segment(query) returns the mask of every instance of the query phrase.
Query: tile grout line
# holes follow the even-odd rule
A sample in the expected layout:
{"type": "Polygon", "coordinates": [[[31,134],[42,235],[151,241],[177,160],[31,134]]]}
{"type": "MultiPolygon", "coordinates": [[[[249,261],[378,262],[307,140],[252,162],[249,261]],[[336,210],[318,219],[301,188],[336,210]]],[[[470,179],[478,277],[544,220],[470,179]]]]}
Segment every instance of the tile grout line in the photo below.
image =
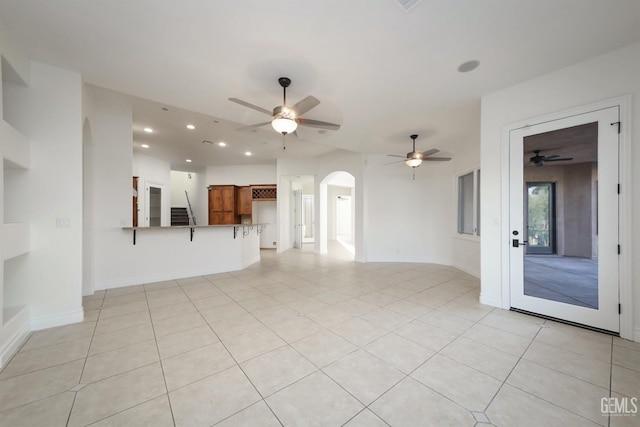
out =
{"type": "MultiPolygon", "coordinates": [[[[225,349],[225,350],[233,360],[235,362],[235,366],[241,371],[246,379],[247,379],[261,399],[269,409],[280,424],[284,426],[273,410],[270,406],[266,401],[265,397],[262,395],[253,382],[242,368],[233,354],[229,350],[226,345],[218,335],[213,328],[209,323],[202,315],[198,307],[194,305],[199,315],[201,316],[209,328],[214,334],[218,339],[220,343],[225,349]]],[[[214,425],[224,421],[243,411],[259,402],[260,400],[242,409],[215,423],[214,425]]],[[[178,388],[179,389],[187,386],[196,382],[233,368],[232,366],[223,370],[199,379],[191,383],[178,388]]],[[[193,301],[187,293],[187,297],[193,305],[193,301]]],[[[219,289],[216,285],[212,283],[212,285],[219,289]]],[[[224,294],[228,296],[225,292],[221,290],[224,294]]],[[[174,420],[174,427],[175,425],[175,418],[174,420]]],[[[252,317],[256,317],[252,315],[252,317]]],[[[164,377],[164,371],[163,374],[164,377]]]]}
{"type": "Polygon", "coordinates": [[[151,315],[151,308],[149,307],[149,303],[147,293],[145,288],[145,300],[147,304],[149,311],[149,316],[156,346],[156,349],[161,370],[164,384],[166,392],[166,395],[174,427],[176,425],[174,412],[172,403],[170,397],[165,374],[163,361],[159,350],[158,339],[155,329],[153,318],[151,315]]]}

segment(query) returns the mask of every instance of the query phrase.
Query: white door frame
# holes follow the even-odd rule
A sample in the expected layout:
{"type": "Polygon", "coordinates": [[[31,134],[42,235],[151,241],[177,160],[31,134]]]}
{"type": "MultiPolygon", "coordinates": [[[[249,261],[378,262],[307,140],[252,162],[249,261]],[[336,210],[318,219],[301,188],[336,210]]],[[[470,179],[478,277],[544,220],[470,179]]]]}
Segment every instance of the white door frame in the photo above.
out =
{"type": "Polygon", "coordinates": [[[314,231],[315,223],[315,209],[314,194],[303,194],[302,197],[303,206],[302,207],[302,213],[304,229],[306,233],[307,227],[311,227],[311,237],[306,237],[303,231],[302,242],[305,243],[314,243],[315,239],[315,229],[314,231]],[[305,201],[311,200],[311,209],[307,216],[307,211],[305,208],[305,201]]]}
{"type": "Polygon", "coordinates": [[[620,317],[620,336],[631,340],[635,338],[640,339],[640,330],[633,332],[633,317],[634,311],[632,289],[632,224],[631,127],[631,96],[627,95],[575,108],[516,122],[503,126],[501,131],[502,165],[501,183],[502,209],[501,234],[504,240],[501,253],[502,308],[510,309],[510,253],[511,233],[509,221],[510,213],[510,168],[510,133],[518,129],[610,107],[619,106],[621,119],[619,154],[620,158],[619,169],[619,177],[621,188],[619,199],[619,239],[621,250],[619,261],[620,285],[620,299],[622,306],[620,317]]]}
{"type": "Polygon", "coordinates": [[[303,207],[302,194],[302,190],[294,190],[293,193],[293,221],[294,225],[293,230],[294,236],[293,247],[298,249],[302,248],[303,239],[302,226],[302,213],[303,207]]]}
{"type": "Polygon", "coordinates": [[[597,144],[598,182],[598,190],[597,202],[599,207],[598,260],[598,308],[594,309],[556,301],[551,298],[543,298],[527,295],[524,289],[524,258],[525,246],[510,247],[511,255],[510,301],[513,307],[562,319],[614,332],[619,332],[620,317],[618,313],[619,293],[619,256],[616,251],[616,246],[619,242],[618,211],[618,198],[616,187],[619,182],[619,162],[617,125],[619,118],[619,107],[616,106],[579,115],[575,115],[515,130],[511,134],[510,155],[511,159],[510,194],[511,207],[510,226],[512,233],[520,232],[510,238],[520,242],[527,239],[523,210],[524,206],[524,161],[523,150],[525,137],[594,122],[599,123],[597,144]]]}
{"type": "MultiPolygon", "coordinates": [[[[166,193],[165,192],[164,184],[152,181],[145,180],[144,183],[145,187],[144,200],[144,204],[145,208],[144,213],[144,226],[149,227],[150,203],[150,187],[160,188],[161,192],[161,227],[165,219],[165,213],[163,209],[165,202],[166,193]]],[[[140,218],[137,219],[140,221],[140,218]]]]}

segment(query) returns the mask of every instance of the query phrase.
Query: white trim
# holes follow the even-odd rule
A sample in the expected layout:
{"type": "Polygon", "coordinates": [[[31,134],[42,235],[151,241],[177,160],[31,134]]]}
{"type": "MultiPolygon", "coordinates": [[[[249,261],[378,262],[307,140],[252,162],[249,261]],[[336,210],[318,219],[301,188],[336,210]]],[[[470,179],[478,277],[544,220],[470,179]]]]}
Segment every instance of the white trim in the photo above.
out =
{"type": "Polygon", "coordinates": [[[29,315],[29,310],[28,306],[24,306],[12,317],[3,326],[0,330],[0,337],[2,337],[0,344],[0,369],[4,367],[6,364],[28,338],[30,332],[29,315]]]}
{"type": "Polygon", "coordinates": [[[640,342],[640,325],[636,327],[635,334],[633,321],[634,313],[638,311],[640,307],[634,307],[633,290],[633,277],[632,268],[633,264],[632,221],[633,204],[632,195],[632,146],[631,141],[632,103],[631,94],[614,99],[620,107],[620,119],[622,123],[620,137],[619,153],[620,157],[619,172],[619,179],[621,186],[621,192],[619,196],[619,243],[622,247],[619,261],[620,301],[623,302],[620,318],[620,337],[640,342]]]}
{"type": "Polygon", "coordinates": [[[481,237],[478,233],[478,229],[480,226],[480,219],[478,213],[478,205],[480,201],[478,194],[480,190],[480,186],[478,182],[478,175],[480,171],[480,166],[476,166],[471,169],[466,170],[463,172],[456,173],[454,176],[454,207],[453,211],[456,213],[453,228],[454,237],[459,237],[475,239],[479,242],[481,237]],[[469,174],[472,174],[472,218],[473,234],[461,233],[459,231],[460,217],[460,178],[469,174]]]}
{"type": "MultiPolygon", "coordinates": [[[[163,221],[166,221],[165,215],[167,214],[163,210],[163,204],[167,202],[164,200],[167,195],[165,191],[165,184],[156,181],[146,180],[145,178],[144,183],[144,190],[145,188],[144,197],[145,208],[144,213],[144,226],[150,227],[150,188],[152,187],[161,189],[160,197],[161,195],[160,216],[160,226],[164,226],[163,221]]],[[[138,223],[140,223],[140,219],[138,216],[138,223]]]]}
{"type": "Polygon", "coordinates": [[[625,305],[620,316],[620,334],[621,338],[640,340],[640,334],[637,326],[634,332],[633,315],[637,307],[634,307],[632,279],[632,240],[631,236],[632,226],[632,181],[631,132],[631,95],[625,95],[566,110],[556,112],[503,125],[501,130],[502,166],[502,205],[501,236],[508,240],[501,246],[502,284],[501,302],[497,305],[491,303],[496,297],[481,297],[481,302],[506,309],[510,309],[509,284],[510,265],[509,252],[504,250],[508,245],[509,227],[509,178],[510,174],[509,165],[509,150],[510,132],[525,127],[535,125],[568,117],[584,114],[605,108],[620,107],[620,119],[622,123],[620,137],[620,154],[619,177],[622,190],[619,199],[619,240],[622,250],[619,260],[620,276],[619,281],[620,299],[625,305]]]}
{"type": "Polygon", "coordinates": [[[492,296],[488,296],[481,293],[479,301],[481,304],[502,308],[509,309],[509,307],[503,307],[502,304],[502,300],[499,298],[492,296]]]}
{"type": "Polygon", "coordinates": [[[170,280],[175,280],[199,276],[204,276],[208,275],[239,271],[256,262],[260,261],[259,256],[255,259],[251,259],[242,262],[238,265],[234,265],[231,269],[201,269],[197,270],[192,268],[183,271],[179,271],[169,275],[159,275],[149,274],[125,277],[104,281],[96,284],[96,291],[151,283],[170,280]]]}
{"type": "Polygon", "coordinates": [[[481,271],[478,269],[467,266],[466,266],[459,264],[454,264],[451,266],[473,276],[477,278],[481,278],[481,271]]]}
{"type": "Polygon", "coordinates": [[[467,241],[474,242],[480,244],[481,240],[481,237],[476,235],[472,235],[457,233],[457,232],[451,237],[453,238],[467,241]]]}
{"type": "Polygon", "coordinates": [[[31,330],[38,330],[80,322],[84,321],[84,309],[80,307],[80,309],[64,313],[40,317],[31,319],[30,323],[31,327],[31,330]]]}

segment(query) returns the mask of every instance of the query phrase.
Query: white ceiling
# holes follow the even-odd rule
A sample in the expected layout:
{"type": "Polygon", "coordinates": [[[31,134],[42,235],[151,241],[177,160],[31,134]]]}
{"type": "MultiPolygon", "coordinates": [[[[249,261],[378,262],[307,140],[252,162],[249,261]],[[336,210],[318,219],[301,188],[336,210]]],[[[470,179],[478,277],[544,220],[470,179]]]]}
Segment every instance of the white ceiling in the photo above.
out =
{"type": "Polygon", "coordinates": [[[205,164],[237,164],[272,161],[278,156],[316,156],[338,148],[367,153],[406,153],[410,145],[409,134],[420,133],[419,149],[437,148],[455,154],[457,143],[479,142],[480,96],[640,40],[640,0],[425,0],[406,13],[396,0],[249,0],[235,1],[189,0],[0,0],[0,22],[30,58],[80,72],[87,83],[156,102],[134,102],[134,146],[146,139],[152,147],[148,153],[182,166],[186,157],[205,164]],[[281,137],[267,126],[255,133],[234,131],[237,127],[268,120],[267,116],[227,101],[232,96],[269,109],[281,104],[282,93],[276,79],[282,75],[293,79],[287,96],[291,104],[311,94],[322,102],[304,117],[342,124],[340,131],[323,133],[301,127],[298,141],[288,140],[286,153],[282,151],[281,137]],[[202,145],[203,138],[216,142],[220,138],[232,143],[224,154],[202,145]],[[462,63],[473,58],[482,62],[477,70],[464,74],[455,70],[462,63]],[[148,125],[159,132],[143,137],[136,129],[148,125]],[[196,132],[185,130],[186,121],[197,125],[196,132]],[[247,148],[256,153],[249,159],[242,155],[247,148]]]}

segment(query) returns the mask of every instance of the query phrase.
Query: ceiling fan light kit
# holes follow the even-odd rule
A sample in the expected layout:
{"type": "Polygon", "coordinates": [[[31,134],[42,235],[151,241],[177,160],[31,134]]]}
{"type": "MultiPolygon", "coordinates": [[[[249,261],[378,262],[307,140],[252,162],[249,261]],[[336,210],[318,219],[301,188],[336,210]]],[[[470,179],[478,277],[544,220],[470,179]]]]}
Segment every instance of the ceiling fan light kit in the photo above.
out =
{"type": "Polygon", "coordinates": [[[410,167],[415,168],[421,165],[422,163],[422,159],[418,158],[411,158],[413,159],[408,159],[405,161],[406,165],[410,167]]]}
{"type": "Polygon", "coordinates": [[[296,119],[295,111],[289,108],[285,105],[278,107],[274,108],[273,114],[274,118],[271,123],[274,130],[285,135],[294,132],[297,128],[298,124],[295,119],[296,119]]]}

